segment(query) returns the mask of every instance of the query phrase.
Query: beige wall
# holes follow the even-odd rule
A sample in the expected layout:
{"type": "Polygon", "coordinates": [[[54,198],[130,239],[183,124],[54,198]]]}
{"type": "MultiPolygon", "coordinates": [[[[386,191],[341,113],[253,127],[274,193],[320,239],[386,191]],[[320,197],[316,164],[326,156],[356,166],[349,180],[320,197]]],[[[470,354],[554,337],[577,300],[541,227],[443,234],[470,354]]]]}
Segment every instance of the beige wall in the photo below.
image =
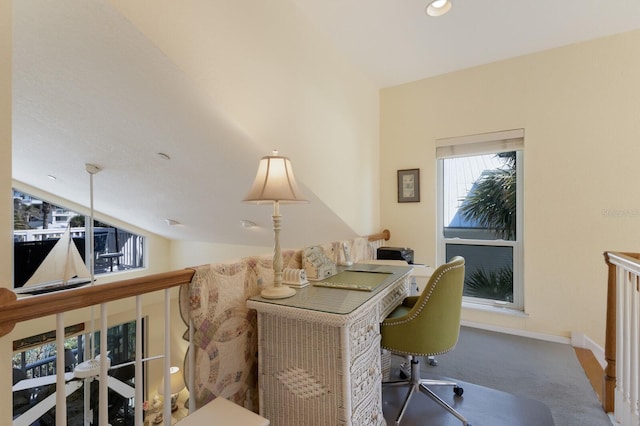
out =
{"type": "Polygon", "coordinates": [[[304,18],[288,0],[272,0],[267,2],[217,1],[208,2],[161,0],[109,0],[112,4],[192,79],[211,100],[211,108],[222,111],[242,128],[268,154],[274,147],[294,160],[296,176],[358,234],[365,235],[379,231],[379,91],[371,81],[346,61],[304,18]]]}
{"type": "Polygon", "coordinates": [[[567,337],[570,332],[582,332],[603,346],[604,331],[606,272],[602,254],[604,250],[639,251],[640,219],[640,200],[635,189],[638,173],[640,122],[638,115],[640,104],[640,32],[636,31],[466,70],[383,90],[381,94],[381,207],[382,225],[392,230],[392,243],[414,247],[418,261],[433,264],[436,258],[435,139],[518,128],[525,128],[524,190],[525,226],[524,232],[525,308],[525,318],[465,310],[463,319],[567,337]],[[415,167],[421,168],[422,200],[419,204],[396,204],[395,170],[415,167]]]}
{"type": "MultiPolygon", "coordinates": [[[[171,269],[176,269],[214,263],[225,263],[234,261],[240,258],[264,254],[268,256],[273,254],[273,247],[240,246],[236,245],[218,244],[212,244],[200,242],[178,241],[172,241],[171,246],[171,269]]],[[[274,232],[269,229],[268,232],[274,232]]]]}

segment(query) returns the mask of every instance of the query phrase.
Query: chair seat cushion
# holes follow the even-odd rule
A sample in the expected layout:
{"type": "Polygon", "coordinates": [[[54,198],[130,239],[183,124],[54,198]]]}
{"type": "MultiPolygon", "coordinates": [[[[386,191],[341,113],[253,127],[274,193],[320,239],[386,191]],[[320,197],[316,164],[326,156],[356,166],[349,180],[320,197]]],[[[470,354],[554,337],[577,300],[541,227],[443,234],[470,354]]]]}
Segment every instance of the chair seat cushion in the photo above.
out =
{"type": "Polygon", "coordinates": [[[415,304],[419,297],[417,296],[411,296],[404,299],[401,305],[394,309],[385,319],[394,318],[398,318],[403,316],[407,314],[415,304]]]}
{"type": "Polygon", "coordinates": [[[407,297],[403,300],[402,305],[403,306],[411,308],[414,306],[419,299],[419,296],[410,296],[408,297],[407,297]]]}
{"type": "Polygon", "coordinates": [[[400,305],[391,312],[386,318],[387,319],[394,318],[398,318],[404,316],[410,312],[411,308],[406,306],[400,305]]]}

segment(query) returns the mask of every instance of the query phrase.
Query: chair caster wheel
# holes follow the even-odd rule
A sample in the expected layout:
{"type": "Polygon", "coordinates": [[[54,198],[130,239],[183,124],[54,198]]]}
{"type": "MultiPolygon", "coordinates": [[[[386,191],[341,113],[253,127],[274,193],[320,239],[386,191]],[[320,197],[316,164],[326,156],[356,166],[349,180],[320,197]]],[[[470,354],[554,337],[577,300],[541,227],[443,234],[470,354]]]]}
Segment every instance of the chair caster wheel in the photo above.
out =
{"type": "Polygon", "coordinates": [[[465,390],[461,387],[457,386],[456,385],[453,389],[454,394],[459,397],[463,395],[464,391],[465,390]]]}

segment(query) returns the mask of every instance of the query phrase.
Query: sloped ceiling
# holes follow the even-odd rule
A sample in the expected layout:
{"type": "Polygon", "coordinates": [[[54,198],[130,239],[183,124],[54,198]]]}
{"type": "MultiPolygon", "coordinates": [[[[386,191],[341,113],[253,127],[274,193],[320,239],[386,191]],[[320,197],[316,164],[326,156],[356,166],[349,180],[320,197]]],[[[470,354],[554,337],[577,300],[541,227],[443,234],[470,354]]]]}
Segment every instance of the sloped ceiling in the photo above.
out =
{"type": "MultiPolygon", "coordinates": [[[[273,243],[271,207],[241,203],[253,182],[259,159],[271,152],[257,143],[221,111],[213,110],[211,104],[182,72],[120,15],[105,3],[96,1],[55,2],[26,0],[14,2],[13,179],[85,206],[89,206],[89,176],[85,169],[86,162],[98,165],[103,170],[94,176],[95,210],[165,237],[173,239],[244,245],[269,246],[273,243]],[[259,228],[248,230],[239,225],[243,218],[259,223],[259,228]],[[181,226],[167,226],[166,219],[178,220],[181,226]],[[162,159],[157,153],[167,154],[171,160],[162,159]],[[46,176],[56,176],[55,182],[46,176]]],[[[355,233],[300,181],[309,205],[281,206],[283,221],[282,247],[297,247],[351,236],[355,233]]]]}
{"type": "MultiPolygon", "coordinates": [[[[244,205],[241,201],[252,182],[259,159],[274,147],[264,147],[230,117],[218,109],[188,77],[107,2],[97,1],[14,0],[13,177],[18,181],[85,206],[89,204],[87,162],[104,168],[95,178],[95,210],[170,239],[262,246],[272,245],[270,206],[244,205]],[[241,219],[250,219],[262,226],[249,232],[240,226],[241,219]],[[185,225],[168,227],[164,219],[176,219],[185,225]],[[167,161],[157,156],[161,151],[172,158],[167,161]],[[45,177],[50,174],[58,177],[55,182],[45,177]]],[[[603,36],[640,28],[640,3],[636,0],[583,0],[522,2],[510,0],[454,1],[452,12],[436,20],[424,15],[426,1],[350,0],[273,0],[296,8],[333,46],[381,88],[481,64],[603,36]]],[[[284,230],[281,236],[284,247],[296,247],[353,236],[355,232],[300,181],[309,205],[283,206],[284,230]]],[[[251,13],[251,1],[246,1],[247,13],[251,13]]],[[[147,2],[152,14],[154,2],[147,2]]]]}

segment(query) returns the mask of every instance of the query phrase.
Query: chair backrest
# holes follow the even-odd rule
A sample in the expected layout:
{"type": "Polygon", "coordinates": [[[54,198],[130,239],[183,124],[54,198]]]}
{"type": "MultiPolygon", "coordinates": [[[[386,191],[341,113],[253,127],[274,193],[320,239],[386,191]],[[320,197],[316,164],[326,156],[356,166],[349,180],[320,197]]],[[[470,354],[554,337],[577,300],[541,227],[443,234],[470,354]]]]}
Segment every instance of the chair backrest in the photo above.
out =
{"type": "Polygon", "coordinates": [[[382,347],[393,352],[411,355],[436,355],[447,352],[453,348],[457,342],[459,334],[465,267],[465,261],[463,257],[457,256],[436,269],[413,307],[404,315],[387,319],[381,324],[382,340],[382,347]]]}

